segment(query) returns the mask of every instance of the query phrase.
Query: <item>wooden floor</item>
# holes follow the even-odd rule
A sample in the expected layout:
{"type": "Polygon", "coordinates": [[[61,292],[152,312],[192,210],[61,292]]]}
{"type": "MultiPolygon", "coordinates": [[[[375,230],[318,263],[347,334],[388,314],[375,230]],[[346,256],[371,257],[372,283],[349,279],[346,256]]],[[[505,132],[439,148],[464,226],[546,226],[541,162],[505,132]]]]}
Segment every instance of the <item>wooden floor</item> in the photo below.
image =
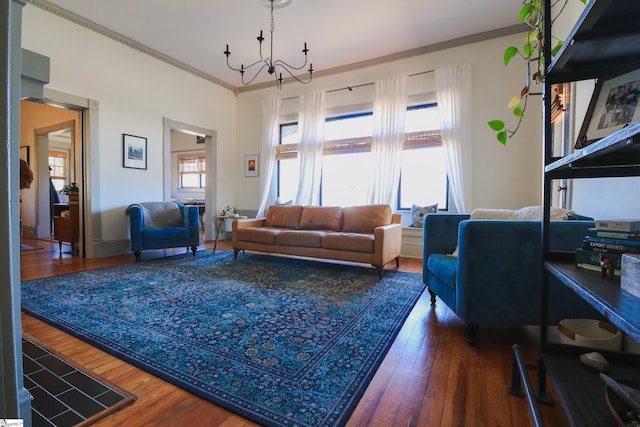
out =
{"type": "MultiPolygon", "coordinates": [[[[347,426],[533,426],[525,398],[511,395],[507,392],[512,372],[512,344],[520,344],[528,362],[535,362],[535,328],[482,327],[478,335],[476,348],[467,346],[464,325],[441,301],[433,308],[425,291],[408,318],[393,345],[348,422],[347,426]]],[[[50,347],[138,396],[134,404],[115,413],[97,424],[101,426],[252,426],[256,424],[204,400],[23,313],[23,330],[50,347]]],[[[21,278],[27,280],[133,262],[133,254],[92,260],[72,257],[65,245],[61,256],[57,245],[47,241],[24,240],[23,242],[41,248],[21,252],[21,278]]],[[[560,405],[542,406],[541,411],[548,427],[569,425],[560,405]]],[[[399,271],[421,273],[421,260],[401,258],[399,271]]],[[[143,258],[166,256],[185,251],[181,249],[143,252],[143,258]]],[[[230,249],[229,242],[223,242],[217,248],[230,249]]],[[[395,263],[389,263],[386,269],[395,270],[395,263]]]]}

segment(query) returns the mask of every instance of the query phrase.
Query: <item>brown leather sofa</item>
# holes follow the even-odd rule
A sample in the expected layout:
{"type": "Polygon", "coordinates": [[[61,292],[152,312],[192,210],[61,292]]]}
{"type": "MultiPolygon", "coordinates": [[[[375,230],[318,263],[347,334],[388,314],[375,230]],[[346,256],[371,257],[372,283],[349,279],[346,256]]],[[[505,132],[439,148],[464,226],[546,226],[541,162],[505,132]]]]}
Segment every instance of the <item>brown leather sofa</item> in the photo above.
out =
{"type": "Polygon", "coordinates": [[[392,213],[390,205],[371,205],[347,207],[287,206],[274,205],[269,207],[265,218],[249,219],[240,219],[233,222],[232,231],[232,239],[235,259],[241,250],[247,250],[370,264],[376,268],[382,278],[384,264],[395,259],[398,266],[401,249],[401,215],[392,213]]]}

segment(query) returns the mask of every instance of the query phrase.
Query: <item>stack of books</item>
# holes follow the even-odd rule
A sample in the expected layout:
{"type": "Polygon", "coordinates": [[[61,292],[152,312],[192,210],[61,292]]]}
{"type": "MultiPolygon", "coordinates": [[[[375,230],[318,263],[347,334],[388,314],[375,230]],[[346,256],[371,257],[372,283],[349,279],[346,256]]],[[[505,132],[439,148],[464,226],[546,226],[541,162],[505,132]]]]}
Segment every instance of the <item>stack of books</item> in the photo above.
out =
{"type": "Polygon", "coordinates": [[[614,267],[614,275],[621,276],[621,264],[622,254],[640,254],[640,219],[619,219],[617,220],[597,220],[594,228],[589,229],[583,241],[583,247],[576,251],[576,263],[578,267],[596,271],[601,271],[601,263],[603,259],[610,261],[614,267]]]}

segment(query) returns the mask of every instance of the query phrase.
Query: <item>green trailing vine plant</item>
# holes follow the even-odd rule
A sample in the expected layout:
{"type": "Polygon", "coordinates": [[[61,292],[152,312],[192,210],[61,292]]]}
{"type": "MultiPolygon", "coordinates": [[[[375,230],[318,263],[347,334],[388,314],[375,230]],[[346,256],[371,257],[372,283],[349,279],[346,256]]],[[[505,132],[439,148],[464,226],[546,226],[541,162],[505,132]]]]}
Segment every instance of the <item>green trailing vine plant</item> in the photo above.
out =
{"type": "MultiPolygon", "coordinates": [[[[523,0],[519,15],[520,24],[525,24],[528,28],[527,36],[521,49],[514,46],[507,47],[503,56],[505,66],[508,66],[512,59],[518,56],[526,62],[526,82],[520,93],[512,98],[508,105],[516,119],[516,123],[513,129],[507,128],[505,122],[501,120],[492,120],[488,122],[490,128],[496,132],[496,138],[501,144],[506,145],[508,139],[517,133],[524,117],[529,96],[539,94],[531,92],[531,83],[540,84],[544,81],[544,34],[543,30],[544,20],[544,0],[523,0]],[[531,71],[531,64],[534,64],[535,69],[531,71]]],[[[552,9],[559,7],[558,11],[552,18],[552,25],[565,9],[569,0],[555,0],[552,5],[552,9]]],[[[550,57],[555,56],[563,45],[563,40],[555,38],[550,57]]],[[[587,0],[578,0],[585,4],[587,0]]]]}

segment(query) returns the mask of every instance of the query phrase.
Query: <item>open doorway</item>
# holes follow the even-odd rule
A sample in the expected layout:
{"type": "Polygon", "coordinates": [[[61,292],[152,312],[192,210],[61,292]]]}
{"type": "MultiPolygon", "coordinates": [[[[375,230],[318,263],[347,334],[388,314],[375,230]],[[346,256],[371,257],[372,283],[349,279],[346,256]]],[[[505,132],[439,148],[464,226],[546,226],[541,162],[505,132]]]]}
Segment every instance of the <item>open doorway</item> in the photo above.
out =
{"type": "Polygon", "coordinates": [[[164,181],[164,194],[165,200],[175,200],[182,203],[187,202],[194,202],[200,205],[201,222],[205,242],[213,240],[214,229],[213,224],[216,218],[217,206],[217,131],[191,125],[164,118],[164,162],[165,166],[164,181]],[[189,180],[188,188],[181,184],[181,176],[185,169],[181,167],[181,160],[184,166],[191,167],[194,163],[189,161],[194,158],[197,165],[204,164],[203,168],[198,167],[197,174],[183,175],[183,177],[189,180]],[[198,175],[198,182],[194,181],[194,175],[198,175]]]}
{"type": "MultiPolygon", "coordinates": [[[[35,205],[37,224],[37,239],[49,238],[54,236],[54,215],[64,212],[62,205],[69,205],[68,195],[60,193],[64,186],[76,182],[75,166],[73,161],[76,149],[75,136],[75,120],[59,123],[47,127],[35,130],[36,138],[36,158],[37,196],[35,205]]],[[[79,231],[79,224],[74,225],[79,231]]]]}
{"type": "Polygon", "coordinates": [[[73,226],[67,234],[65,244],[60,246],[60,250],[80,255],[82,246],[81,232],[83,225],[81,203],[73,205],[77,209],[69,209],[68,196],[58,193],[62,186],[75,182],[81,182],[83,174],[80,154],[82,150],[82,111],[74,108],[63,108],[39,102],[24,100],[21,103],[21,146],[27,147],[30,154],[30,167],[34,174],[34,180],[30,188],[21,190],[21,217],[23,221],[23,237],[34,239],[53,239],[55,232],[54,214],[62,214],[66,219],[70,211],[75,212],[73,226]],[[53,207],[56,201],[60,206],[53,207]]]}

